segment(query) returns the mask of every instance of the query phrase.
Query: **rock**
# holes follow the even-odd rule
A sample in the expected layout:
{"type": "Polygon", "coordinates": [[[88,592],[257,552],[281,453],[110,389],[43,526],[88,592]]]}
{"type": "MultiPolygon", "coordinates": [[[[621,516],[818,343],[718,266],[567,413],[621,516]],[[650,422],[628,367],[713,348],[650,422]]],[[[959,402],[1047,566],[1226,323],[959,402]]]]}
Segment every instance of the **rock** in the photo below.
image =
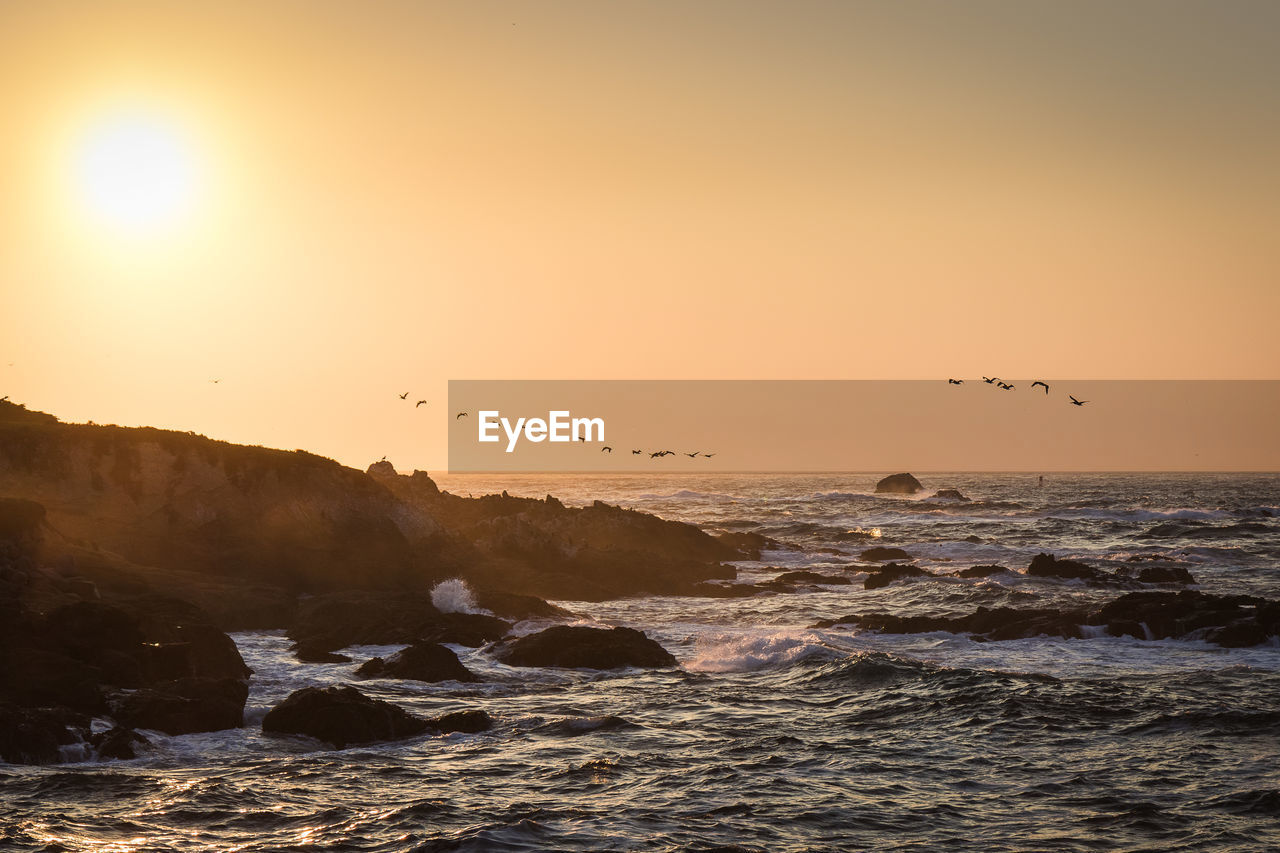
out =
{"type": "Polygon", "coordinates": [[[114,718],[126,727],[156,730],[175,735],[239,728],[243,722],[243,710],[248,694],[247,681],[231,678],[204,678],[196,676],[116,695],[110,702],[114,718]]]}
{"type": "Polygon", "coordinates": [[[323,687],[308,687],[297,690],[267,713],[262,722],[263,733],[307,735],[341,749],[351,744],[403,739],[424,733],[432,727],[430,722],[410,714],[394,704],[368,697],[349,685],[323,687]]]}
{"type": "Polygon", "coordinates": [[[357,669],[356,675],[363,678],[390,678],[414,680],[426,682],[454,681],[471,682],[479,680],[460,661],[454,652],[442,645],[431,643],[419,643],[401,650],[384,659],[379,657],[372,658],[357,669]]]}
{"type": "Polygon", "coordinates": [[[540,731],[571,737],[583,735],[595,732],[637,729],[642,727],[617,715],[598,715],[600,716],[580,717],[548,723],[538,727],[540,731]]]}
{"type": "Polygon", "coordinates": [[[965,496],[959,491],[955,489],[942,489],[935,492],[932,499],[949,500],[963,502],[970,502],[969,498],[965,496]]]}
{"type": "Polygon", "coordinates": [[[352,645],[408,645],[421,641],[455,644],[476,647],[504,637],[510,628],[510,623],[486,614],[442,613],[434,606],[426,593],[415,594],[371,591],[350,591],[312,597],[300,605],[287,634],[298,643],[317,650],[332,651],[352,645]]]}
{"type": "Polygon", "coordinates": [[[294,655],[299,662],[306,663],[352,663],[352,658],[346,655],[334,653],[309,644],[295,644],[294,655]]]}
{"type": "Polygon", "coordinates": [[[1052,577],[1066,579],[1078,579],[1090,581],[1103,581],[1109,578],[1109,574],[1076,561],[1065,559],[1060,560],[1046,553],[1042,553],[1033,558],[1026,572],[1027,576],[1038,577],[1052,577]]]}
{"type": "Polygon", "coordinates": [[[799,583],[837,585],[847,585],[853,583],[848,577],[827,575],[809,571],[790,571],[781,574],[774,578],[772,582],[791,583],[799,583]]]}
{"type": "Polygon", "coordinates": [[[561,619],[573,616],[570,612],[535,596],[488,590],[483,590],[475,593],[476,602],[479,607],[490,612],[496,617],[514,622],[538,619],[561,619]]]}
{"type": "Polygon", "coordinates": [[[1232,645],[1243,643],[1254,645],[1272,635],[1280,635],[1280,603],[1250,596],[1221,596],[1195,591],[1186,590],[1177,592],[1133,592],[1122,596],[1103,606],[1095,617],[1095,623],[1108,625],[1108,632],[1118,636],[1125,634],[1142,637],[1148,633],[1154,639],[1177,638],[1192,632],[1203,631],[1211,642],[1232,645]],[[1135,625],[1146,626],[1135,633],[1131,627],[1135,625]]]}
{"type": "Polygon", "coordinates": [[[904,550],[896,547],[889,547],[877,546],[865,550],[859,555],[861,560],[876,562],[880,562],[894,560],[909,560],[913,557],[904,550]]]}
{"type": "Polygon", "coordinates": [[[965,537],[962,541],[972,544],[980,544],[985,541],[982,537],[976,535],[976,534],[972,534],[965,537]]]}
{"type": "Polygon", "coordinates": [[[761,559],[761,551],[766,550],[777,550],[787,548],[782,542],[755,532],[747,532],[732,531],[715,534],[713,538],[736,551],[739,559],[757,561],[761,559]]]}
{"type": "Polygon", "coordinates": [[[916,577],[933,577],[932,573],[915,566],[892,563],[885,566],[876,568],[873,573],[868,576],[864,582],[864,588],[868,590],[885,587],[898,580],[916,577]]]}
{"type": "Polygon", "coordinates": [[[1151,583],[1155,584],[1164,583],[1184,584],[1191,585],[1196,583],[1195,579],[1186,568],[1179,566],[1148,566],[1138,571],[1137,580],[1143,583],[1151,583]]]}
{"type": "Polygon", "coordinates": [[[492,725],[492,721],[489,715],[483,710],[470,710],[468,711],[454,712],[429,720],[430,725],[442,733],[476,733],[490,729],[492,725]]]}
{"type": "Polygon", "coordinates": [[[399,476],[393,464],[384,459],[367,466],[366,473],[373,477],[381,479],[396,478],[399,476]]]}
{"type": "Polygon", "coordinates": [[[960,571],[955,573],[957,577],[970,578],[983,578],[1012,571],[1005,567],[996,565],[978,565],[960,571]]]}
{"type": "Polygon", "coordinates": [[[151,745],[149,740],[131,729],[120,726],[116,726],[109,730],[92,736],[91,741],[99,759],[131,760],[137,757],[135,747],[151,745]]]}
{"type": "Polygon", "coordinates": [[[578,626],[555,626],[534,634],[502,641],[490,647],[489,651],[496,659],[511,666],[610,669],[625,667],[661,668],[675,666],[677,662],[672,655],[640,631],[622,627],[607,629],[578,626]]]}
{"type": "Polygon", "coordinates": [[[915,494],[924,488],[915,477],[908,473],[898,473],[882,479],[876,484],[875,493],[906,494],[915,494]]]}
{"type": "Polygon", "coordinates": [[[88,736],[90,721],[88,716],[59,708],[21,708],[8,703],[0,703],[0,760],[13,764],[55,764],[61,759],[59,747],[84,741],[88,736]]]}

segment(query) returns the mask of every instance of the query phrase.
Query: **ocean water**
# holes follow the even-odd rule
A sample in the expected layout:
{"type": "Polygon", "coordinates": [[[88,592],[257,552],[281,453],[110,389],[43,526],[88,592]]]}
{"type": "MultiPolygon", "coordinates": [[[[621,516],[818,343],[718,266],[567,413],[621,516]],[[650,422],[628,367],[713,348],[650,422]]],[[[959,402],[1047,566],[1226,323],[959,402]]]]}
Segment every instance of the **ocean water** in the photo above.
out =
{"type": "MultiPolygon", "coordinates": [[[[1204,642],[1109,638],[979,642],[947,633],[896,636],[811,626],[821,619],[870,610],[959,615],[980,606],[1057,606],[1109,599],[1121,593],[1020,576],[910,581],[868,592],[847,565],[870,544],[899,546],[939,573],[991,562],[1022,569],[1041,550],[1115,567],[1135,555],[1160,555],[1188,568],[1206,591],[1280,597],[1280,477],[1273,475],[1050,475],[1042,486],[1030,475],[918,474],[928,489],[959,488],[972,502],[875,496],[873,475],[500,476],[442,477],[441,486],[457,493],[555,494],[571,504],[600,499],[721,530],[757,531],[799,546],[738,566],[744,583],[800,568],[849,576],[855,583],[737,599],[643,598],[600,603],[562,602],[585,624],[621,624],[645,630],[680,659],[675,670],[607,672],[510,668],[487,659],[482,650],[455,648],[483,684],[435,684],[351,678],[359,661],[394,648],[357,647],[349,665],[298,664],[281,632],[238,633],[234,638],[254,671],[245,729],[175,738],[153,733],[153,748],[134,762],[81,761],[46,767],[0,766],[0,850],[246,850],[461,851],[628,850],[1159,851],[1280,849],[1280,642],[1229,651],[1204,642]],[[300,686],[344,682],[425,715],[481,707],[497,720],[494,730],[332,750],[305,739],[264,737],[257,726],[267,709],[300,686]]],[[[465,590],[441,592],[465,603],[465,590]]]]}

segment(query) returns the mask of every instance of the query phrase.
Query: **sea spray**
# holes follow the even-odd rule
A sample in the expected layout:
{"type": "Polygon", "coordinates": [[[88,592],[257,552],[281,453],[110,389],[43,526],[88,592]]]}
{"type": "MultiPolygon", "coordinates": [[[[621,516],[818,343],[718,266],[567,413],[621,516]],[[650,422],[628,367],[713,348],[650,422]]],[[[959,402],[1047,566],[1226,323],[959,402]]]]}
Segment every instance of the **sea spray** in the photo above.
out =
{"type": "Polygon", "coordinates": [[[463,579],[452,578],[443,581],[434,586],[431,592],[431,599],[434,606],[443,613],[463,613],[472,614],[484,612],[477,604],[473,592],[463,579]]]}

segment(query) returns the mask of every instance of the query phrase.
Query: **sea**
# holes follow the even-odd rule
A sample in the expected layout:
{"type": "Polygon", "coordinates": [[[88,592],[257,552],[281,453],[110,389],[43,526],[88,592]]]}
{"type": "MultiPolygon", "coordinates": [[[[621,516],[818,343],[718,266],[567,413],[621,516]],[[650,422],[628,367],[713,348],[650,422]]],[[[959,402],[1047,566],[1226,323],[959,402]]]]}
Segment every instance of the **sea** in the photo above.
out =
{"type": "MultiPolygon", "coordinates": [[[[103,761],[70,749],[63,765],[0,768],[0,849],[7,851],[1064,851],[1280,851],[1280,641],[1230,650],[1202,641],[1099,636],[983,642],[950,633],[886,635],[846,626],[812,628],[818,621],[860,612],[961,615],[981,606],[1054,607],[1106,601],[1122,593],[1015,573],[981,579],[925,578],[865,591],[856,555],[873,544],[904,548],[925,568],[939,574],[991,563],[1022,570],[1041,551],[1113,569],[1156,554],[1190,570],[1202,591],[1280,597],[1280,474],[1231,474],[921,474],[924,497],[876,495],[877,474],[477,475],[440,477],[441,486],[457,494],[556,495],[572,506],[599,499],[719,531],[756,531],[790,545],[738,564],[739,582],[752,583],[801,569],[848,577],[854,582],[736,598],[645,597],[605,602],[560,601],[581,625],[624,625],[642,630],[679,658],[675,669],[606,671],[512,668],[494,662],[482,650],[454,647],[482,684],[354,679],[356,664],[395,647],[354,647],[352,664],[298,664],[282,631],[232,635],[254,673],[243,729],[174,737],[147,732],[153,746],[134,761],[103,761]],[[492,730],[333,749],[303,738],[263,736],[259,723],[268,709],[301,686],[347,683],[425,716],[481,707],[496,720],[492,730]],[[967,503],[926,497],[941,488],[959,489],[967,503]]],[[[546,626],[521,622],[519,633],[546,626]]]]}

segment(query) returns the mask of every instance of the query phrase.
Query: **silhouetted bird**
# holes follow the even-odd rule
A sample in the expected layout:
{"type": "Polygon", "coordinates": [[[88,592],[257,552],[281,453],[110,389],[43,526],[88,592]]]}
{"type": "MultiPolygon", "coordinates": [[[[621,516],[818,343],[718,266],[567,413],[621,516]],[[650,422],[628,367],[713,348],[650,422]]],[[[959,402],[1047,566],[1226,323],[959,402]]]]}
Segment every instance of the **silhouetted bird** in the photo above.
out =
{"type": "Polygon", "coordinates": [[[587,441],[586,437],[581,437],[580,435],[579,440],[579,441],[584,443],[587,441]]]}
{"type": "Polygon", "coordinates": [[[1014,385],[1002,382],[999,382],[997,386],[1004,390],[1013,390],[1015,386],[1014,385]]]}
{"type": "Polygon", "coordinates": [[[406,400],[409,392],[405,392],[400,395],[399,394],[399,399],[406,400]]]}
{"type": "Polygon", "coordinates": [[[420,400],[415,403],[415,408],[422,405],[427,403],[429,401],[425,400],[420,400]]]}
{"type": "Polygon", "coordinates": [[[465,412],[460,412],[457,414],[455,419],[460,419],[468,416],[468,413],[464,411],[465,412]]]}
{"type": "Polygon", "coordinates": [[[691,453],[685,453],[684,455],[689,456],[687,457],[693,458],[699,455],[699,452],[695,452],[691,453]]]}
{"type": "Polygon", "coordinates": [[[601,452],[607,452],[612,453],[612,448],[609,446],[605,446],[601,448],[601,452]]]}
{"type": "Polygon", "coordinates": [[[950,378],[948,380],[948,384],[952,384],[957,385],[963,384],[963,380],[959,380],[950,378]]]}
{"type": "Polygon", "coordinates": [[[704,458],[710,458],[717,454],[711,453],[705,453],[703,454],[704,458]]]}
{"type": "Polygon", "coordinates": [[[661,452],[653,452],[649,454],[651,458],[659,458],[665,455],[665,453],[661,452]]]}
{"type": "Polygon", "coordinates": [[[220,383],[221,379],[211,379],[210,382],[214,384],[220,383]]]}
{"type": "Polygon", "coordinates": [[[987,377],[983,377],[983,381],[987,384],[991,384],[999,381],[998,377],[993,377],[989,378],[987,377]]]}
{"type": "Polygon", "coordinates": [[[1072,404],[1078,406],[1082,406],[1090,401],[1082,401],[1077,399],[1073,396],[1069,395],[1069,398],[1072,404]]]}
{"type": "Polygon", "coordinates": [[[387,461],[387,457],[385,455],[381,458],[380,462],[385,462],[387,461]]]}
{"type": "Polygon", "coordinates": [[[639,455],[643,453],[643,450],[638,449],[634,449],[630,452],[634,455],[639,455]]]}
{"type": "Polygon", "coordinates": [[[1034,381],[1031,386],[1033,388],[1037,386],[1044,387],[1046,396],[1049,392],[1049,385],[1042,381],[1034,381]]]}

